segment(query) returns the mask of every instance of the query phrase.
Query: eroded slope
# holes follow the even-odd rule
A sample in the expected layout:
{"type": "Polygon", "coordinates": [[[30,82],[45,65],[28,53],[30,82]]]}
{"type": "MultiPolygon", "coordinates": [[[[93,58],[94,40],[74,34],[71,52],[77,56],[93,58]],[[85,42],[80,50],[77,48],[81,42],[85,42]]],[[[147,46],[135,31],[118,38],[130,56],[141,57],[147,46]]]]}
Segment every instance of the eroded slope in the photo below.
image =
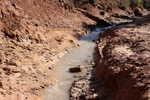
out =
{"type": "Polygon", "coordinates": [[[56,82],[50,77],[53,73],[51,65],[59,59],[63,54],[62,52],[66,51],[70,48],[79,45],[77,38],[79,36],[85,34],[85,29],[83,29],[83,23],[90,24],[96,23],[78,12],[69,12],[69,10],[64,8],[58,0],[1,0],[0,3],[0,33],[0,100],[26,100],[24,99],[32,100],[41,100],[42,92],[40,91],[56,82]]]}
{"type": "Polygon", "coordinates": [[[149,82],[150,72],[149,70],[150,68],[150,22],[149,15],[142,18],[138,19],[133,22],[126,24],[120,25],[108,30],[103,33],[101,33],[101,37],[99,46],[99,50],[101,58],[99,64],[96,69],[96,74],[99,79],[105,83],[105,91],[104,96],[103,94],[105,100],[148,100],[149,98],[149,88],[150,80],[149,82]]]}

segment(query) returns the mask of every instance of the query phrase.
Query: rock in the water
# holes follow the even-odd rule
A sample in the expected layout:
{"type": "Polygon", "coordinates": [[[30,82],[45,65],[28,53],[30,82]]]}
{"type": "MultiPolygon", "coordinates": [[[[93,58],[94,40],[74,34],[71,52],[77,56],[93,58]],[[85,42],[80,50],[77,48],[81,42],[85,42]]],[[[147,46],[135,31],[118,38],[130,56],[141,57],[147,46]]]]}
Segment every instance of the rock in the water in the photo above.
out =
{"type": "Polygon", "coordinates": [[[76,66],[78,67],[69,68],[69,72],[73,73],[82,72],[83,68],[83,66],[81,65],[76,66]]]}

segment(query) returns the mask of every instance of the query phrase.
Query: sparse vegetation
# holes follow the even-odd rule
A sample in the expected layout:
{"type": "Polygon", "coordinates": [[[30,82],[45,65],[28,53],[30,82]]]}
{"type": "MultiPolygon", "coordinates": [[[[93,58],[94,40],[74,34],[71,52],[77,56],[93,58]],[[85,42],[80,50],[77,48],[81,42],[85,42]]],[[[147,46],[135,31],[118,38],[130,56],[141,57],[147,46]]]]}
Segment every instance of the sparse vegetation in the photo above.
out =
{"type": "Polygon", "coordinates": [[[123,10],[126,10],[128,8],[126,7],[131,7],[132,9],[136,9],[134,8],[138,7],[142,8],[143,6],[143,0],[118,0],[111,2],[114,4],[110,4],[114,7],[112,8],[119,8],[123,10]]]}
{"type": "Polygon", "coordinates": [[[120,0],[119,3],[119,8],[123,10],[126,10],[129,5],[130,5],[130,0],[120,0]]]}
{"type": "Polygon", "coordinates": [[[148,9],[150,9],[150,0],[143,0],[143,6],[148,9]]]}
{"type": "MultiPolygon", "coordinates": [[[[145,8],[150,9],[150,0],[73,0],[76,6],[76,2],[80,2],[81,6],[83,3],[83,5],[88,3],[93,4],[94,4],[98,5],[99,9],[102,9],[108,11],[110,9],[120,8],[120,9],[124,10],[128,10],[129,6],[130,7],[134,10],[136,10],[134,9],[138,7],[142,9],[145,8]]],[[[70,4],[71,8],[73,6],[72,2],[71,5],[70,4]]],[[[71,3],[72,1],[70,0],[71,3]]]]}
{"type": "Polygon", "coordinates": [[[74,0],[69,0],[68,6],[70,10],[71,9],[74,7],[74,0]]]}
{"type": "Polygon", "coordinates": [[[131,5],[132,9],[135,9],[137,7],[143,8],[143,0],[131,0],[131,5]]]}

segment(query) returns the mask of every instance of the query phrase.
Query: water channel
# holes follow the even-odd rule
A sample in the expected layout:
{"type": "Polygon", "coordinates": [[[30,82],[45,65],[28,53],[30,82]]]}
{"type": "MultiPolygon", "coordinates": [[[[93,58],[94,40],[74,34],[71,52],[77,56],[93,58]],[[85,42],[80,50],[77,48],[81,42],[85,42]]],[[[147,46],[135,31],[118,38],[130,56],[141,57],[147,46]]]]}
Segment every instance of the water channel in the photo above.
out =
{"type": "MultiPolygon", "coordinates": [[[[73,76],[76,74],[71,73],[68,71],[70,67],[71,68],[79,65],[83,65],[84,66],[86,61],[88,60],[92,60],[93,58],[93,53],[95,46],[96,48],[96,43],[92,41],[99,39],[99,33],[111,27],[113,26],[102,28],[97,28],[89,33],[85,36],[84,36],[79,39],[81,44],[82,45],[78,47],[70,50],[68,53],[63,56],[63,58],[58,61],[55,66],[53,70],[55,71],[54,77],[57,79],[58,79],[58,81],[54,86],[47,88],[44,96],[44,100],[69,100],[69,90],[73,82],[76,78],[73,76]]],[[[83,71],[84,72],[77,74],[82,76],[86,74],[86,69],[85,67],[83,71]]]]}

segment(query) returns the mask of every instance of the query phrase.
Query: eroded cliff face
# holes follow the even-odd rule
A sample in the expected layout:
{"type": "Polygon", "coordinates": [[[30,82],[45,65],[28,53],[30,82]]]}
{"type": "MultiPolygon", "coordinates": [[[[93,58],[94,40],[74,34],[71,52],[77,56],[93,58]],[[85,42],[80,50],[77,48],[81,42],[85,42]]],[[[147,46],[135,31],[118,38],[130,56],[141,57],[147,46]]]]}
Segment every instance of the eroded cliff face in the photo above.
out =
{"type": "Polygon", "coordinates": [[[104,97],[105,100],[149,100],[149,88],[150,84],[149,80],[150,74],[149,68],[150,70],[150,48],[150,38],[149,40],[150,35],[149,30],[150,32],[150,22],[149,15],[142,18],[140,18],[130,23],[120,25],[106,31],[102,33],[101,34],[100,42],[98,46],[99,48],[100,58],[101,56],[100,61],[96,69],[96,74],[98,78],[102,82],[104,82],[106,88],[103,90],[105,90],[104,97]]]}

